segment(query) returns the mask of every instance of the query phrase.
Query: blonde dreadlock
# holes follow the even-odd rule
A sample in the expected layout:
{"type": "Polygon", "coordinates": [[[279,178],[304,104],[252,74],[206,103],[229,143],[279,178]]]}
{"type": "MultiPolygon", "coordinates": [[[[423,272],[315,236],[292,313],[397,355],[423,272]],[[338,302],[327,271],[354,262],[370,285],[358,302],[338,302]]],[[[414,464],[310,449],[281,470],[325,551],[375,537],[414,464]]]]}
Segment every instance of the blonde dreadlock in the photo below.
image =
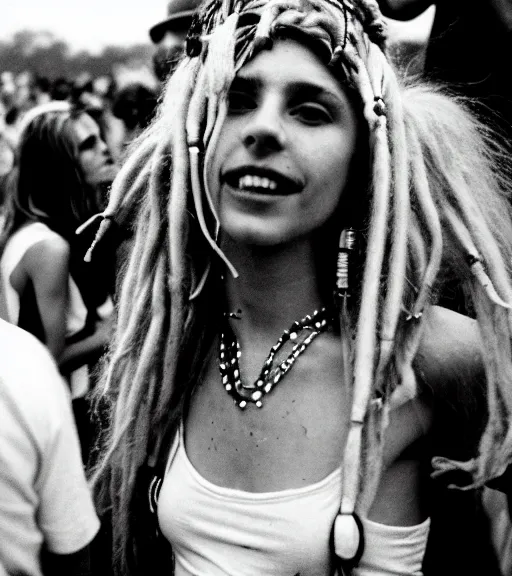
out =
{"type": "Polygon", "coordinates": [[[512,459],[512,358],[510,351],[512,287],[510,273],[512,237],[503,193],[508,181],[492,170],[495,158],[477,124],[460,105],[429,87],[401,87],[385,53],[385,25],[374,0],[210,0],[203,5],[188,38],[188,52],[169,82],[157,119],[143,136],[117,178],[93,249],[111,220],[139,205],[136,237],[119,300],[118,323],[105,380],[105,393],[116,400],[108,448],[95,474],[100,500],[111,510],[116,573],[133,574],[141,555],[136,536],[135,483],[139,468],[165,458],[165,438],[172,434],[181,415],[184,400],[206,359],[215,319],[201,300],[202,290],[219,290],[218,275],[210,274],[217,255],[235,276],[236,272],[216,243],[220,225],[205,178],[227,110],[226,95],[236,73],[258,49],[269,48],[274,38],[296,31],[320,48],[334,74],[343,77],[359,96],[368,129],[372,166],[369,181],[369,212],[365,223],[368,233],[360,294],[350,309],[340,308],[340,318],[354,331],[355,339],[343,337],[342,354],[350,383],[352,402],[349,432],[342,463],[343,477],[341,512],[335,526],[335,551],[343,558],[354,554],[344,544],[354,532],[353,512],[366,515],[375,496],[381,472],[384,433],[393,401],[400,393],[413,395],[416,384],[413,366],[422,333],[424,310],[430,305],[444,265],[453,265],[471,286],[473,303],[485,344],[484,357],[487,380],[489,416],[477,455],[468,463],[435,458],[436,475],[455,468],[470,471],[473,480],[466,488],[478,486],[501,474],[512,459]]]}

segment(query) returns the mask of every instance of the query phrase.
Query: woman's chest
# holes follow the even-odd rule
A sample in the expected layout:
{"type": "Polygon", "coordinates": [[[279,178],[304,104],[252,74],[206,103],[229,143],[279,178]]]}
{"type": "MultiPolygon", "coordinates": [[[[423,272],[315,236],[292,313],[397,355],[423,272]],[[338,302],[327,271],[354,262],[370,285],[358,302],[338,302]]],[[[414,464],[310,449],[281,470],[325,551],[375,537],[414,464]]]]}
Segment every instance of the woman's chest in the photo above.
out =
{"type": "Polygon", "coordinates": [[[317,364],[304,357],[299,359],[288,373],[262,401],[261,408],[250,402],[244,410],[240,409],[223,387],[217,362],[213,360],[192,398],[185,428],[185,444],[190,460],[205,477],[220,485],[255,492],[265,492],[308,485],[321,479],[340,466],[345,432],[343,424],[348,419],[348,404],[343,384],[339,381],[337,367],[324,364],[320,371],[317,364]]]}
{"type": "MultiPolygon", "coordinates": [[[[191,463],[205,478],[218,485],[253,492],[266,492],[306,486],[321,480],[341,466],[350,415],[350,398],[345,384],[339,377],[343,372],[336,357],[331,362],[327,356],[322,362],[305,360],[297,364],[264,400],[261,409],[250,403],[243,411],[238,407],[223,387],[216,362],[211,362],[204,379],[192,398],[185,426],[184,442],[191,463]]],[[[384,461],[387,468],[392,467],[410,445],[427,432],[429,424],[421,404],[414,399],[392,412],[386,439],[384,461]]]]}

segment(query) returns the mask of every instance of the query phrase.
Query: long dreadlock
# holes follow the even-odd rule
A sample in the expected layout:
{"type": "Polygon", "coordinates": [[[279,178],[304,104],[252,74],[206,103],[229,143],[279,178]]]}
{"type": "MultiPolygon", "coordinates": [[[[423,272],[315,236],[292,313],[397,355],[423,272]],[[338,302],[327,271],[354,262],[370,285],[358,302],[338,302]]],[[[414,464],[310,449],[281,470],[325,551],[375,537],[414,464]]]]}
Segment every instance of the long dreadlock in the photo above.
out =
{"type": "Polygon", "coordinates": [[[423,313],[432,303],[444,267],[452,266],[469,288],[483,339],[489,416],[476,456],[467,463],[435,458],[436,475],[455,468],[469,472],[472,479],[465,488],[476,487],[501,474],[512,459],[512,357],[510,350],[512,288],[510,270],[512,240],[504,195],[510,185],[502,162],[487,143],[486,134],[462,106],[431,87],[402,86],[386,56],[385,26],[375,0],[208,0],[195,18],[187,42],[187,53],[169,82],[155,122],[141,137],[115,182],[96,242],[114,219],[137,206],[139,214],[133,249],[119,299],[117,329],[106,372],[104,394],[113,399],[113,416],[107,448],[95,475],[98,499],[111,512],[116,573],[134,574],[140,553],[134,527],[138,520],[134,507],[137,471],[166,457],[164,438],[171,436],[181,418],[184,402],[205,364],[218,317],[205,304],[204,293],[220,294],[219,266],[225,265],[233,275],[238,274],[217,244],[219,225],[206,177],[227,110],[226,94],[238,70],[257,52],[282,35],[296,33],[319,48],[332,72],[345,80],[358,96],[368,128],[371,155],[364,264],[359,297],[339,303],[342,326],[353,333],[342,338],[342,350],[353,401],[343,461],[342,506],[335,525],[335,551],[342,557],[350,556],[343,545],[354,529],[354,512],[365,517],[375,496],[382,468],[383,438],[396,395],[415,394],[416,379],[413,367],[424,326],[423,313]],[[497,158],[503,166],[502,176],[493,167],[497,158]]]}

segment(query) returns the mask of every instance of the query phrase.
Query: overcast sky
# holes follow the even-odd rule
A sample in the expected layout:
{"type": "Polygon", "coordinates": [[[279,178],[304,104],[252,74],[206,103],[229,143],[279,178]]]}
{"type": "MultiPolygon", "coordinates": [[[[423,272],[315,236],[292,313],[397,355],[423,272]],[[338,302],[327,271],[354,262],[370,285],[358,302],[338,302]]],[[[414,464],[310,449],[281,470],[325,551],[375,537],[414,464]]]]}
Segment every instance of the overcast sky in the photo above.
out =
{"type": "MultiPolygon", "coordinates": [[[[0,21],[0,38],[6,39],[21,29],[46,30],[66,41],[73,50],[86,49],[96,52],[108,44],[127,45],[149,41],[148,31],[151,26],[165,17],[167,0],[3,0],[0,21]]],[[[393,26],[393,32],[403,35],[414,34],[421,34],[429,20],[427,15],[413,24],[393,26]]]]}
{"type": "Polygon", "coordinates": [[[46,30],[51,32],[68,43],[73,50],[86,48],[95,52],[108,44],[128,45],[136,43],[149,42],[148,31],[151,26],[165,17],[167,0],[3,0],[2,5],[0,23],[0,37],[5,39],[20,29],[46,30]]]}

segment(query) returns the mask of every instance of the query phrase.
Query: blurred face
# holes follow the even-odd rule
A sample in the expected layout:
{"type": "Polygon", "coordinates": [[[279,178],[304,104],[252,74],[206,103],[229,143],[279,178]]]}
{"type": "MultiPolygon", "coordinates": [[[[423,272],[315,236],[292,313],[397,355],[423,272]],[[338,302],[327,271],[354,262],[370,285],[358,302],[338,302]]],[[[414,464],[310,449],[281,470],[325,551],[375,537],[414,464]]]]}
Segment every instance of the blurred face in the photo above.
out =
{"type": "Polygon", "coordinates": [[[355,151],[358,123],[354,108],[345,90],[318,58],[307,48],[292,40],[279,40],[271,50],[261,52],[240,70],[230,89],[228,112],[212,162],[208,183],[213,196],[216,200],[222,229],[235,240],[253,245],[270,246],[308,237],[328,220],[338,205],[347,180],[351,161],[355,151]]]}
{"type": "Polygon", "coordinates": [[[174,69],[184,50],[186,37],[189,23],[187,20],[182,29],[175,27],[174,29],[166,31],[162,39],[158,44],[155,52],[153,56],[153,66],[155,74],[160,81],[165,81],[168,76],[174,69]]]}
{"type": "Polygon", "coordinates": [[[77,157],[85,180],[88,184],[94,187],[106,183],[112,183],[118,168],[114,164],[106,144],[102,138],[97,123],[87,114],[80,114],[80,116],[72,121],[72,129],[76,141],[77,157]]]}

